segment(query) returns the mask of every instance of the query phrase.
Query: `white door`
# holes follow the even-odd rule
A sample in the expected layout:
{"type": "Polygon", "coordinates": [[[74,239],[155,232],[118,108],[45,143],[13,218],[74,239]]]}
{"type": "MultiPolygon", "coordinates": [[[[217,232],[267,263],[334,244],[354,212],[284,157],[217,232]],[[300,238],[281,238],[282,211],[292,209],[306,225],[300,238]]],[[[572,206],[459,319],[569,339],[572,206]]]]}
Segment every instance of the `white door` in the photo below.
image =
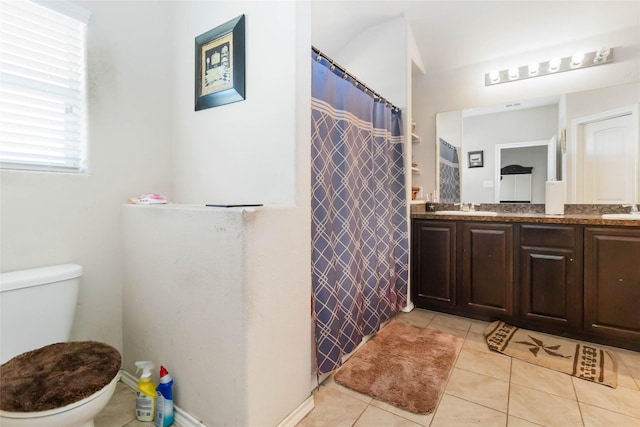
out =
{"type": "Polygon", "coordinates": [[[636,175],[637,165],[637,143],[633,133],[633,123],[631,114],[620,117],[616,117],[586,124],[584,128],[583,175],[583,204],[608,204],[637,203],[638,179],[636,175]]]}

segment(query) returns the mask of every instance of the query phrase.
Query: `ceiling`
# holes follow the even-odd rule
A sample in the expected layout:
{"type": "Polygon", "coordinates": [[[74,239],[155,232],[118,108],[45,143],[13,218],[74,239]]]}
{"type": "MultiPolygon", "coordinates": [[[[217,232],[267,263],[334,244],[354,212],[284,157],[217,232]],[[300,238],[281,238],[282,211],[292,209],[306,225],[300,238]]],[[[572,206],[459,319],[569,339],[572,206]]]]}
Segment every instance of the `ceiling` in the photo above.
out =
{"type": "MultiPolygon", "coordinates": [[[[571,44],[600,35],[633,28],[640,28],[640,0],[616,1],[612,0],[596,1],[535,1],[513,0],[496,1],[418,0],[411,1],[381,0],[311,0],[312,44],[331,56],[363,30],[403,15],[413,31],[425,68],[430,71],[439,71],[458,68],[564,44],[571,44]]],[[[591,50],[596,50],[602,46],[593,46],[591,50]]]]}

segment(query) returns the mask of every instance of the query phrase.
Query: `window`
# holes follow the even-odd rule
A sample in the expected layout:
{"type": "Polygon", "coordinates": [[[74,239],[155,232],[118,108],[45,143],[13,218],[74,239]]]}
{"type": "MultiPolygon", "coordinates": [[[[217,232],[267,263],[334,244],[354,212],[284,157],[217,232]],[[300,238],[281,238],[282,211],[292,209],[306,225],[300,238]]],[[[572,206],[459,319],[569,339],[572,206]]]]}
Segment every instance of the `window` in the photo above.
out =
{"type": "Polygon", "coordinates": [[[85,91],[86,70],[85,49],[85,30],[89,15],[85,10],[66,2],[37,3],[24,0],[2,1],[0,5],[0,167],[4,169],[15,169],[66,172],[83,172],[86,168],[87,117],[85,91]]]}

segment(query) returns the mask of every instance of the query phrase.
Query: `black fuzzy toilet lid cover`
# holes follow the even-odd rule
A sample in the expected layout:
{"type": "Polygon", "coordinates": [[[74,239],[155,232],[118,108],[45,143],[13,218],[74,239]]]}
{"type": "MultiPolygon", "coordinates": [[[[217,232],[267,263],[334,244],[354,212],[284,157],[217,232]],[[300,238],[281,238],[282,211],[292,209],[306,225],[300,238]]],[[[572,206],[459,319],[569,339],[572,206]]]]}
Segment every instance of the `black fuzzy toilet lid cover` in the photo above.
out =
{"type": "Polygon", "coordinates": [[[92,341],[77,341],[53,344],[19,355],[0,366],[0,409],[9,412],[36,412],[60,408],[88,397],[100,390],[110,383],[118,373],[121,366],[121,354],[113,347],[104,343],[92,341]]]}

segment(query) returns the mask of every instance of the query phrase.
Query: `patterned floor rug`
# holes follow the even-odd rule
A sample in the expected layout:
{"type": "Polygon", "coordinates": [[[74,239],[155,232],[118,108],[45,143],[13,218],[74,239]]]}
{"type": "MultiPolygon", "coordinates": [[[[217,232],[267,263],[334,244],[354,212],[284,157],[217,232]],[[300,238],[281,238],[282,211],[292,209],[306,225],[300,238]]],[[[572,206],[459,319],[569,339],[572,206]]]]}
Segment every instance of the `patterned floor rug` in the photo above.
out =
{"type": "Polygon", "coordinates": [[[484,333],[488,345],[490,349],[524,361],[558,371],[583,379],[606,385],[613,388],[617,388],[617,367],[615,359],[607,351],[588,343],[571,341],[558,337],[522,329],[516,327],[500,321],[495,321],[485,329],[484,333]]]}
{"type": "Polygon", "coordinates": [[[334,378],[336,382],[354,390],[408,411],[421,414],[429,413],[434,411],[443,392],[447,381],[463,342],[461,338],[450,334],[430,329],[419,328],[403,322],[393,321],[384,327],[364,345],[340,368],[336,372],[334,378]]]}

